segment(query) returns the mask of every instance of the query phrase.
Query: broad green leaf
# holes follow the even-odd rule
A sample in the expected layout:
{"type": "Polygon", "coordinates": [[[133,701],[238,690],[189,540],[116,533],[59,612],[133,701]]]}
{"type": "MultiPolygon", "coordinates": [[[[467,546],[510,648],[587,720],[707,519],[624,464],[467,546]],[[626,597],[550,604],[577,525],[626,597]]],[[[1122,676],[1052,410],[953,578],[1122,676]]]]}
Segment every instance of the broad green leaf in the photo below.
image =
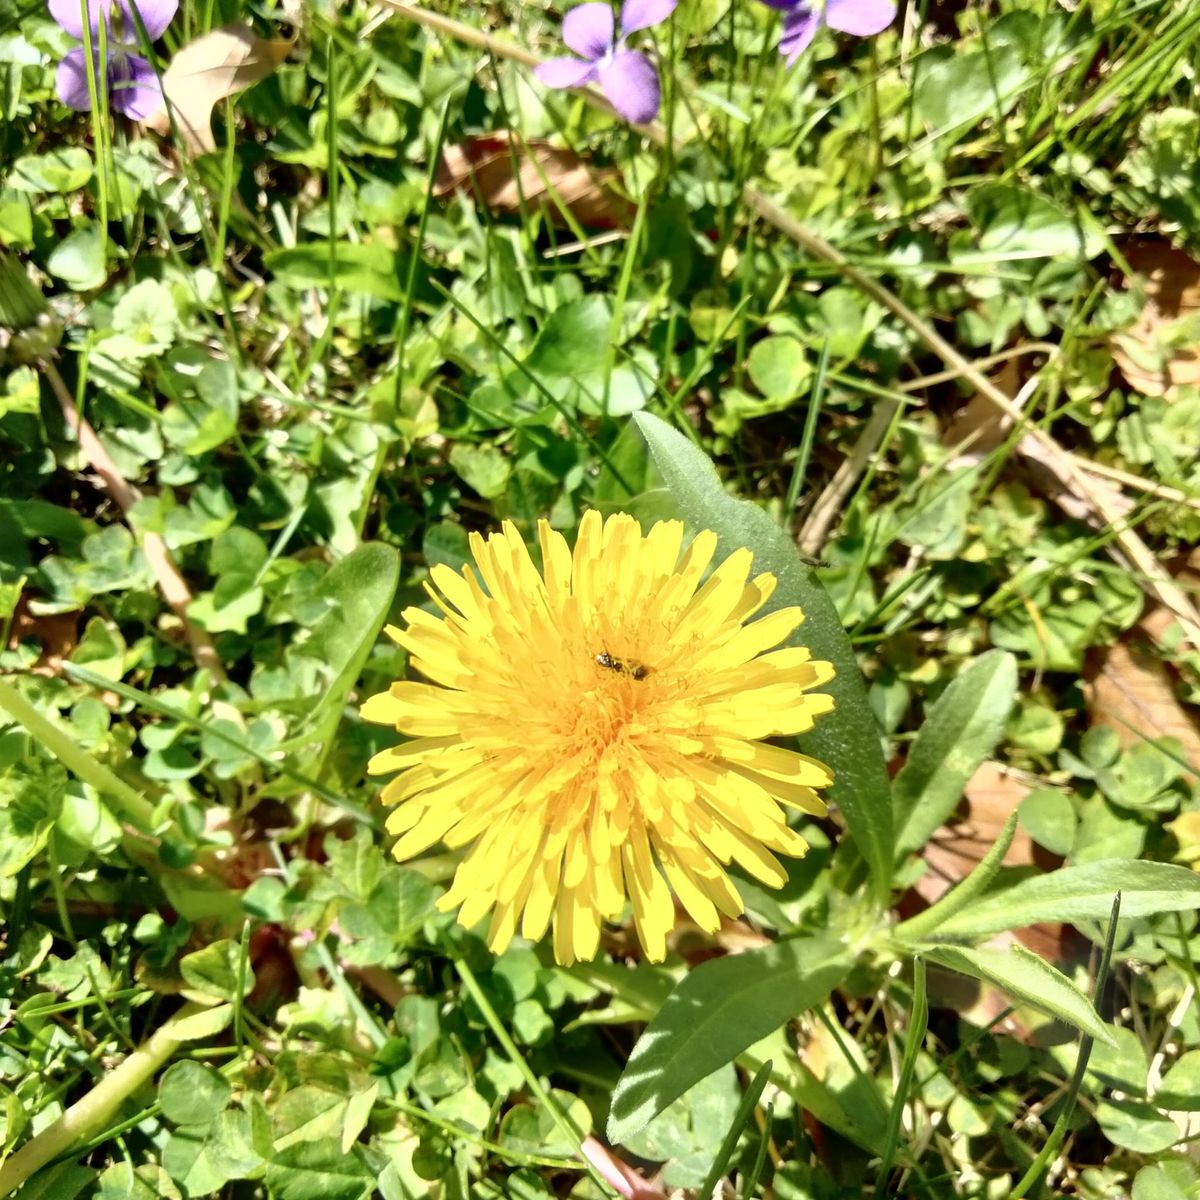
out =
{"type": "Polygon", "coordinates": [[[222,1032],[229,1024],[233,1016],[233,1008],[231,1004],[221,1004],[212,1008],[190,1013],[173,1021],[171,1028],[174,1039],[180,1042],[207,1040],[222,1032]]]}
{"type": "Polygon", "coordinates": [[[35,193],[64,193],[76,191],[91,179],[93,172],[91,157],[83,147],[66,146],[46,154],[23,156],[14,162],[6,180],[7,185],[20,190],[35,193]]]}
{"type": "Polygon", "coordinates": [[[547,318],[525,363],[526,368],[536,376],[548,378],[575,378],[602,370],[608,356],[611,315],[607,300],[599,295],[592,295],[559,307],[547,318]]]}
{"type": "Polygon", "coordinates": [[[1135,1099],[1105,1099],[1098,1103],[1095,1112],[1095,1119],[1104,1135],[1115,1145],[1139,1154],[1152,1155],[1166,1150],[1181,1140],[1183,1135],[1174,1121],[1154,1105],[1135,1099]]]}
{"type": "Polygon", "coordinates": [[[695,529],[711,529],[720,536],[720,553],[726,554],[749,546],[755,553],[754,570],[773,572],[779,584],[765,611],[797,604],[806,615],[795,640],[809,646],[815,659],[832,662],[837,675],[824,689],[835,698],[836,711],[818,720],[813,730],[799,739],[803,750],[830,766],[836,777],[827,797],[841,809],[860,853],[870,869],[876,901],[884,905],[889,892],[894,855],[892,804],[876,720],[871,710],[853,649],[828,594],[798,554],[790,538],[756,504],[731,498],[724,490],[710,460],[681,434],[648,412],[633,417],[648,444],[657,469],[672,494],[678,514],[695,529]]]}
{"type": "Polygon", "coordinates": [[[164,1073],[159,1083],[159,1104],[164,1117],[177,1125],[208,1125],[225,1109],[231,1095],[231,1086],[223,1076],[206,1065],[188,1060],[173,1063],[164,1073]]]}
{"type": "Polygon", "coordinates": [[[1160,1085],[1153,1098],[1156,1104],[1165,1109],[1187,1111],[1200,1111],[1200,1050],[1193,1049],[1184,1052],[1165,1074],[1160,1085]]]}
{"type": "Polygon", "coordinates": [[[1172,864],[1124,859],[1108,859],[1062,868],[1047,874],[1037,875],[990,894],[949,918],[937,929],[938,936],[983,936],[1044,921],[1073,922],[1083,920],[1104,921],[1110,914],[1115,892],[1122,892],[1121,918],[1132,918],[1200,908],[1200,874],[1172,864]]]}
{"type": "Polygon", "coordinates": [[[975,661],[947,687],[931,708],[914,741],[905,764],[892,785],[898,825],[897,853],[902,855],[918,850],[955,810],[967,782],[999,740],[1016,696],[1017,671],[1015,658],[1005,651],[991,651],[975,661]]]}
{"type": "Polygon", "coordinates": [[[981,981],[993,983],[1018,1002],[1030,1005],[1072,1025],[1099,1040],[1112,1043],[1113,1039],[1088,998],[1072,981],[1043,959],[1019,945],[1003,950],[943,945],[925,947],[921,953],[931,962],[981,981]]]}
{"type": "Polygon", "coordinates": [[[57,243],[47,258],[47,267],[50,273],[61,279],[76,291],[89,291],[101,287],[107,278],[104,235],[98,225],[90,225],[76,231],[57,243]]]}
{"type": "Polygon", "coordinates": [[[179,964],[181,974],[187,986],[183,994],[191,993],[202,1002],[210,1002],[213,997],[229,1001],[237,996],[240,981],[243,996],[249,992],[254,982],[253,970],[248,963],[240,967],[241,946],[230,939],[220,939],[199,950],[183,956],[179,964]]]}
{"type": "Polygon", "coordinates": [[[399,578],[399,558],[393,547],[374,542],[362,545],[335,564],[321,581],[317,596],[328,603],[329,609],[318,621],[301,649],[304,657],[319,660],[328,673],[322,696],[284,747],[298,747],[313,743],[315,749],[296,763],[298,770],[307,771],[328,752],[347,697],[390,611],[399,578]]]}
{"type": "Polygon", "coordinates": [[[265,266],[284,283],[298,290],[314,287],[331,287],[335,284],[345,292],[364,294],[388,301],[399,302],[405,298],[400,266],[395,252],[383,245],[320,241],[270,251],[264,257],[265,266]]]}
{"type": "Polygon", "coordinates": [[[829,938],[795,938],[764,948],[706,962],[683,979],[639,1038],[613,1095],[607,1133],[613,1142],[624,1142],[692,1086],[723,1066],[789,1019],[823,1000],[852,966],[852,959],[844,944],[829,938]]]}
{"type": "Polygon", "coordinates": [[[749,376],[755,387],[768,399],[788,400],[798,396],[813,372],[804,346],[797,338],[783,335],[772,335],[756,343],[749,353],[746,365],[749,376]]]}
{"type": "MultiPolygon", "coordinates": [[[[29,1180],[20,1191],[21,1200],[72,1200],[95,1179],[98,1173],[95,1168],[82,1166],[72,1162],[61,1162],[42,1169],[29,1180]]],[[[166,1200],[166,1193],[158,1199],[166,1200]]]]}
{"type": "Polygon", "coordinates": [[[343,1155],[338,1138],[325,1138],[318,1141],[297,1143],[276,1154],[266,1166],[266,1185],[274,1200],[365,1200],[375,1191],[374,1174],[357,1149],[343,1155]]]}
{"type": "Polygon", "coordinates": [[[1194,1200],[1200,1193],[1200,1167],[1187,1158],[1181,1156],[1168,1158],[1140,1169],[1133,1181],[1132,1200],[1194,1200]]]}

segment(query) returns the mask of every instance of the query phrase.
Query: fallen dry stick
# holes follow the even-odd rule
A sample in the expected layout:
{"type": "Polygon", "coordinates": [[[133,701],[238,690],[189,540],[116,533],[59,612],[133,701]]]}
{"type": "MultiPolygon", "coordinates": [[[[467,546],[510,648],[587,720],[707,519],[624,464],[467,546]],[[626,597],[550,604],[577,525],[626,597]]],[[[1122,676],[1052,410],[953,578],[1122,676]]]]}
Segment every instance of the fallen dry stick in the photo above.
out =
{"type": "MultiPolygon", "coordinates": [[[[214,680],[220,681],[226,678],[218,653],[208,633],[194,624],[186,614],[193,595],[174,562],[163,538],[153,531],[141,534],[141,547],[163,597],[181,622],[198,665],[209,671],[214,680]]],[[[138,489],[125,479],[90,425],[79,413],[72,397],[54,363],[45,358],[39,363],[59,402],[65,421],[76,437],[85,458],[100,478],[106,492],[124,514],[142,497],[138,489]]]]}

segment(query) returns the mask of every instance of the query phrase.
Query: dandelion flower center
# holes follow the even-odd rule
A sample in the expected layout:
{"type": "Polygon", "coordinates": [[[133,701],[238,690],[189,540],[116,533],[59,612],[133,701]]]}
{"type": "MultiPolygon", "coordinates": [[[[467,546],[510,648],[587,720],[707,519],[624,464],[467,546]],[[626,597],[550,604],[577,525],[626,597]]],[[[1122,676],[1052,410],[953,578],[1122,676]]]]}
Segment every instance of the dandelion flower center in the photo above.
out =
{"type": "Polygon", "coordinates": [[[825,809],[815,789],[832,782],[823,764],[762,739],[803,733],[833,700],[818,689],[834,672],[800,645],[781,648],[804,618],[796,607],[753,619],[775,590],[772,575],[749,577],[752,553],[739,550],[708,573],[718,539],[705,531],[684,548],[681,522],[659,522],[646,535],[631,516],[586,514],[574,550],[544,522],[539,527],[542,567],[538,570],[513,525],[488,538],[472,537],[475,569],[433,568],[429,590],[442,615],[406,609],[404,629],[388,628],[427,682],[402,681],[363,704],[364,718],[392,726],[412,739],[371,759],[371,773],[401,772],[383,791],[398,860],[441,844],[466,850],[451,888],[438,904],[469,927],[490,914],[489,945],[500,953],[518,931],[534,941],[553,923],[555,956],[562,964],[595,956],[603,922],[621,919],[628,902],[646,955],[662,959],[678,901],[696,923],[710,932],[743,909],[726,869],[732,862],[771,887],[787,878],[775,854],[802,855],[807,845],[786,823],[789,807],[820,815],[825,809]]]}

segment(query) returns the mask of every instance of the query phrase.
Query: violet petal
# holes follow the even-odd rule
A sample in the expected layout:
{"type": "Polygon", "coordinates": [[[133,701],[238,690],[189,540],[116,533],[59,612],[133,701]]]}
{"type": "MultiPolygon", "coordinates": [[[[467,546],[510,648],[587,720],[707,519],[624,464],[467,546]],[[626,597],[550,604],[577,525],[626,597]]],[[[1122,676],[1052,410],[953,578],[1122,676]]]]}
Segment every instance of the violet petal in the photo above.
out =
{"type": "Polygon", "coordinates": [[[82,47],[76,47],[68,51],[59,63],[56,71],[55,88],[58,97],[63,104],[77,111],[89,111],[91,107],[91,99],[89,95],[85,52],[82,47]]]}
{"type": "Polygon", "coordinates": [[[534,70],[535,77],[544,84],[552,88],[565,88],[578,87],[594,80],[598,74],[596,64],[588,60],[569,57],[557,57],[546,61],[536,66],[534,70]]]}
{"type": "Polygon", "coordinates": [[[802,3],[802,0],[761,0],[761,2],[773,9],[780,11],[789,11],[797,7],[798,4],[802,3]]]}
{"type": "Polygon", "coordinates": [[[564,43],[578,54],[593,61],[599,59],[609,52],[614,42],[615,26],[612,6],[605,0],[592,0],[570,10],[563,19],[562,34],[564,43]]]}
{"type": "Polygon", "coordinates": [[[897,12],[896,5],[890,0],[826,0],[825,21],[833,29],[859,37],[873,36],[881,32],[893,22],[897,12]]]}
{"type": "Polygon", "coordinates": [[[162,95],[160,83],[153,66],[144,58],[138,55],[128,54],[118,56],[114,61],[110,77],[111,105],[113,109],[135,120],[143,120],[162,107],[162,95]]]}
{"type": "MultiPolygon", "coordinates": [[[[82,39],[83,35],[82,6],[79,0],[48,0],[48,7],[51,17],[67,32],[77,38],[82,39]]],[[[86,0],[90,26],[93,33],[98,30],[101,14],[108,15],[114,6],[112,0],[86,0]]]]}
{"type": "Polygon", "coordinates": [[[645,124],[653,120],[658,113],[660,100],[660,86],[656,70],[645,56],[637,52],[623,51],[614,55],[610,61],[599,68],[599,80],[606,97],[621,116],[632,124],[645,124]]]}
{"type": "Polygon", "coordinates": [[[806,5],[800,5],[784,17],[783,30],[779,45],[780,52],[785,58],[787,65],[791,66],[812,42],[821,23],[819,15],[806,5]]]}
{"type": "Polygon", "coordinates": [[[622,10],[621,21],[621,33],[626,34],[651,27],[665,21],[677,6],[678,0],[625,0],[622,10]]]}
{"type": "Polygon", "coordinates": [[[132,15],[132,11],[135,6],[151,43],[161,37],[170,24],[178,9],[178,0],[118,0],[125,19],[124,40],[129,45],[140,44],[137,24],[132,15]]]}

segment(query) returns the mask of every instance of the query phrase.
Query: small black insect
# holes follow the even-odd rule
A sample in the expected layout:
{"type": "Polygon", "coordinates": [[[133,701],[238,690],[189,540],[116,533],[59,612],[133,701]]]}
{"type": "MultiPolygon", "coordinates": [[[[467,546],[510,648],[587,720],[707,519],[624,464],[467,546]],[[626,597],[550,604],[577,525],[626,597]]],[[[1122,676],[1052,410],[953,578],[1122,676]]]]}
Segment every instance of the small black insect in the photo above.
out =
{"type": "Polygon", "coordinates": [[[613,656],[605,650],[595,655],[595,662],[603,668],[626,674],[639,681],[645,679],[650,672],[649,668],[639,663],[613,656]]]}

